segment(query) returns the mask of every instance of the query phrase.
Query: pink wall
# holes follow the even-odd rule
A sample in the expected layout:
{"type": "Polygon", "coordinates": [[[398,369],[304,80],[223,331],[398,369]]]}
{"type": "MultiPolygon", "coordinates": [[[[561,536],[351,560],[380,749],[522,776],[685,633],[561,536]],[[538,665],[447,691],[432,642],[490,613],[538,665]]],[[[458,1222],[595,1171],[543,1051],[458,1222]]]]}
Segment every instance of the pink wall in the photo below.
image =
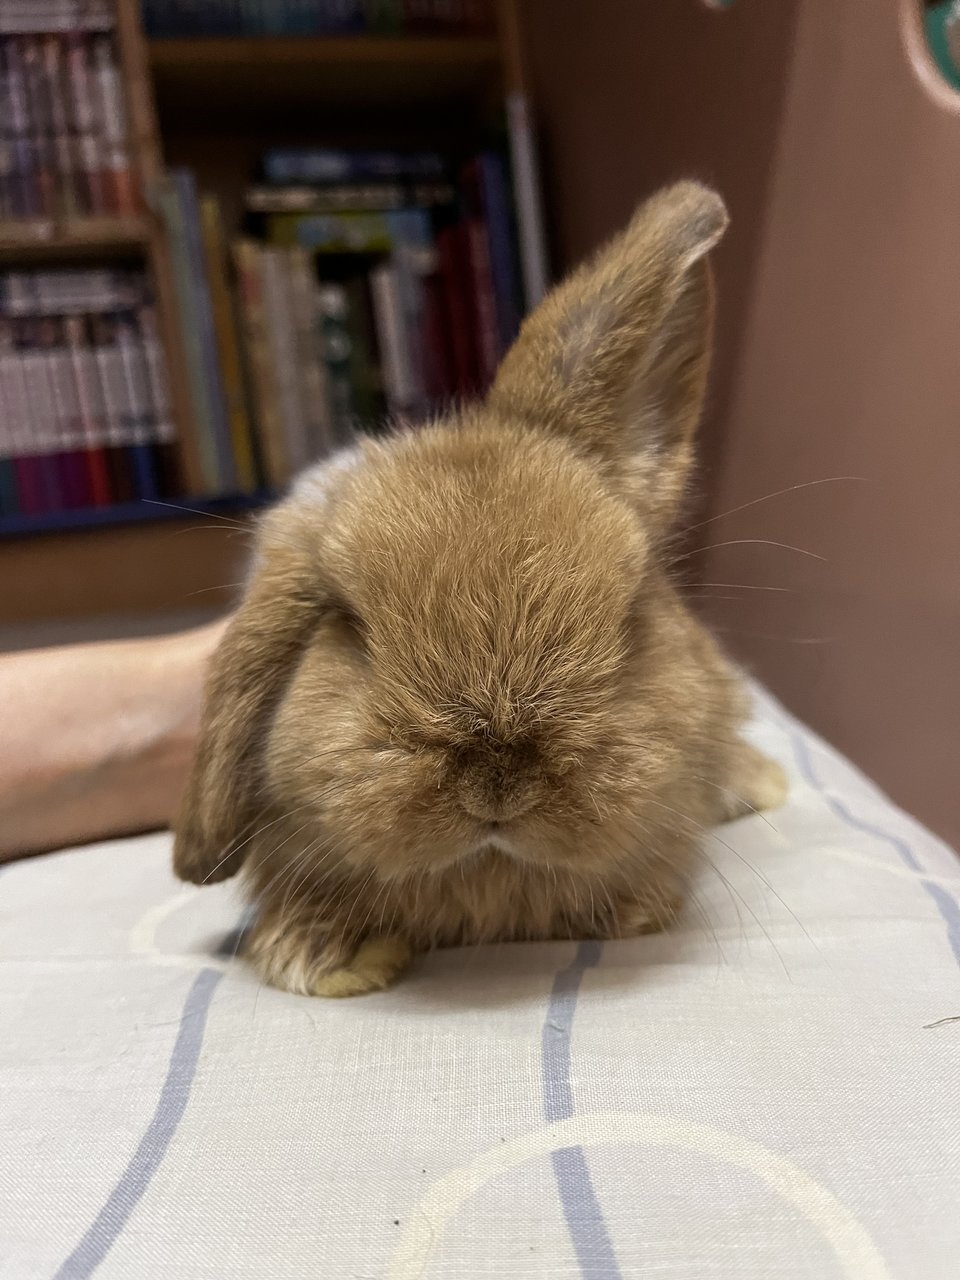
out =
{"type": "Polygon", "coordinates": [[[670,4],[530,0],[526,8],[534,94],[542,110],[560,260],[576,259],[621,220],[634,200],[668,176],[691,171],[712,180],[728,195],[735,226],[717,261],[720,301],[718,362],[705,433],[707,514],[715,515],[780,488],[835,476],[863,476],[805,488],[703,526],[704,548],[693,560],[704,583],[732,583],[695,592],[730,645],[783,699],[933,827],[960,844],[960,149],[960,104],[926,72],[918,38],[919,0],[797,0],[793,3],[739,0],[728,13],[711,12],[697,0],[670,4]],[[811,551],[822,559],[742,539],[770,539],[811,551]]]}

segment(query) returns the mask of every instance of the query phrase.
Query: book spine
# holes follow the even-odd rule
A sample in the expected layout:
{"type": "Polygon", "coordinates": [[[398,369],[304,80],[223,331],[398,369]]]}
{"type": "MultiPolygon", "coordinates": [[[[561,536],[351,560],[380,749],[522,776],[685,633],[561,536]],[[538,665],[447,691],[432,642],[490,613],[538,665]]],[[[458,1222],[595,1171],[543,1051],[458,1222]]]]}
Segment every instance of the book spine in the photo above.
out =
{"type": "Polygon", "coordinates": [[[155,306],[150,300],[140,302],[136,311],[136,321],[143,349],[156,446],[155,451],[160,487],[164,495],[181,494],[183,490],[184,457],[178,447],[177,432],[170,392],[166,359],[160,338],[155,306]]]}
{"type": "Polygon", "coordinates": [[[17,425],[22,408],[15,401],[16,390],[8,371],[8,355],[5,336],[5,322],[0,322],[0,512],[5,515],[15,514],[21,509],[17,491],[17,481],[15,459],[19,451],[17,435],[17,425]]]}
{"type": "Polygon", "coordinates": [[[221,376],[201,227],[199,202],[194,179],[191,171],[180,169],[173,173],[180,208],[189,273],[192,308],[207,416],[212,432],[217,459],[218,484],[220,492],[236,492],[238,482],[231,441],[226,399],[221,376]]]}
{"type": "Polygon", "coordinates": [[[369,274],[352,276],[345,281],[348,302],[346,314],[346,321],[350,337],[350,353],[349,362],[355,420],[354,427],[376,432],[382,421],[386,408],[383,374],[379,357],[374,310],[369,274]]]}
{"type": "Polygon", "coordinates": [[[187,249],[184,224],[178,192],[173,185],[163,184],[158,193],[158,204],[169,233],[169,244],[184,352],[196,438],[194,442],[199,463],[191,488],[199,486],[193,496],[204,496],[221,492],[217,447],[206,389],[203,365],[198,343],[190,262],[187,249]]]}
{"type": "Polygon", "coordinates": [[[321,351],[321,326],[318,285],[310,255],[302,249],[290,249],[287,254],[287,267],[297,343],[296,360],[298,387],[306,428],[307,461],[328,455],[334,447],[333,427],[325,371],[321,351]]]}
{"type": "Polygon", "coordinates": [[[84,449],[87,478],[91,504],[95,506],[108,506],[111,501],[110,478],[104,446],[105,434],[105,414],[93,350],[87,336],[84,316],[67,316],[64,321],[64,332],[71,366],[84,449]]]}
{"type": "Polygon", "coordinates": [[[397,268],[385,262],[371,272],[370,280],[387,403],[391,415],[401,419],[414,411],[419,390],[410,349],[409,336],[406,329],[397,268]]]}
{"type": "Polygon", "coordinates": [[[126,112],[112,38],[108,36],[94,36],[91,41],[92,65],[94,73],[95,109],[98,125],[110,211],[120,214],[134,214],[138,212],[139,200],[128,150],[126,112]]]}
{"type": "Polygon", "coordinates": [[[95,89],[89,42],[85,35],[75,32],[67,35],[65,45],[66,73],[69,89],[68,99],[72,123],[79,185],[84,205],[91,215],[104,215],[111,211],[106,170],[98,131],[95,89]]]}
{"type": "Polygon", "coordinates": [[[475,179],[478,198],[478,213],[484,220],[487,235],[489,259],[493,282],[496,311],[499,357],[503,356],[516,337],[520,325],[519,278],[514,241],[514,221],[505,168],[502,158],[494,152],[486,152],[477,159],[475,170],[475,179]]]}
{"type": "Polygon", "coordinates": [[[116,339],[123,378],[125,401],[127,413],[126,429],[129,449],[135,477],[138,496],[142,499],[156,500],[160,497],[154,448],[156,441],[156,430],[145,357],[134,318],[128,313],[117,318],[116,339]]]}
{"type": "Polygon", "coordinates": [[[90,316],[95,359],[104,411],[105,439],[107,462],[111,478],[111,486],[118,502],[132,502],[138,495],[135,467],[129,452],[129,412],[120,352],[116,340],[116,323],[114,317],[105,315],[90,316]]]}
{"type": "Polygon", "coordinates": [[[43,66],[42,38],[38,36],[25,36],[19,41],[27,98],[30,138],[36,160],[36,177],[40,207],[40,217],[55,219],[59,213],[57,174],[57,161],[54,149],[51,112],[43,66]]]}
{"type": "Polygon", "coordinates": [[[473,301],[479,372],[481,390],[485,390],[492,382],[499,360],[499,339],[497,325],[496,305],[485,223],[480,218],[470,217],[465,220],[464,226],[472,287],[470,292],[473,301]]]}
{"type": "Polygon", "coordinates": [[[49,512],[63,509],[64,504],[57,458],[59,442],[57,437],[53,402],[45,355],[36,322],[29,320],[18,321],[17,339],[24,382],[28,415],[28,457],[33,461],[38,511],[49,512]]]}
{"type": "Polygon", "coordinates": [[[457,380],[453,349],[443,293],[443,282],[438,269],[424,277],[424,299],[423,342],[425,357],[425,389],[427,397],[427,412],[436,413],[446,409],[457,391],[457,380]]]}
{"type": "Polygon", "coordinates": [[[49,112],[52,151],[54,157],[59,211],[68,219],[76,218],[82,210],[74,168],[75,152],[71,142],[68,124],[61,41],[57,35],[47,35],[41,38],[41,63],[49,112]]]}
{"type": "Polygon", "coordinates": [[[350,182],[390,181],[404,178],[413,180],[444,179],[446,162],[438,152],[408,152],[398,151],[342,150],[326,148],[296,149],[278,148],[268,151],[263,158],[263,171],[266,182],[272,184],[328,184],[350,182]]]}
{"type": "Polygon", "coordinates": [[[263,291],[266,327],[273,366],[275,370],[279,412],[285,440],[285,450],[290,470],[296,474],[308,461],[307,431],[299,395],[296,362],[296,335],[290,301],[289,282],[285,268],[287,256],[283,250],[267,247],[262,253],[263,291]]]}
{"type": "Polygon", "coordinates": [[[6,424],[11,450],[11,469],[17,510],[26,514],[34,514],[43,508],[38,494],[29,435],[29,414],[26,385],[21,357],[16,345],[14,325],[10,322],[0,319],[0,376],[4,389],[4,404],[7,415],[6,424]]]}
{"type": "Polygon", "coordinates": [[[53,409],[53,422],[58,444],[58,465],[64,508],[69,509],[89,506],[92,500],[83,448],[82,425],[79,418],[69,353],[64,339],[62,321],[47,318],[42,324],[48,379],[53,409]]]}
{"type": "Polygon", "coordinates": [[[289,480],[290,470],[283,438],[275,380],[266,333],[266,323],[263,294],[262,261],[263,249],[253,242],[241,239],[234,249],[241,306],[240,311],[245,351],[255,406],[259,450],[268,487],[280,491],[289,480]]]}
{"type": "Polygon", "coordinates": [[[513,187],[515,193],[520,252],[526,311],[532,310],[545,295],[548,285],[548,268],[536,143],[528,100],[523,92],[514,90],[507,95],[507,117],[513,187]]]}
{"type": "Polygon", "coordinates": [[[318,297],[321,320],[322,350],[331,414],[334,440],[337,445],[346,445],[353,439],[355,432],[355,410],[350,362],[352,343],[348,320],[349,304],[347,292],[342,284],[328,283],[320,286],[318,297]]]}
{"type": "Polygon", "coordinates": [[[447,328],[451,341],[455,374],[455,389],[459,396],[475,395],[479,388],[479,377],[474,315],[469,296],[469,273],[467,269],[467,247],[464,241],[464,227],[460,224],[442,229],[438,235],[438,248],[443,296],[448,317],[447,328]]]}
{"type": "Polygon", "coordinates": [[[31,129],[31,115],[23,40],[9,37],[3,41],[8,105],[8,121],[5,127],[9,130],[11,152],[11,194],[14,216],[25,218],[40,218],[44,212],[37,152],[31,129]]]}
{"type": "Polygon", "coordinates": [[[257,477],[235,317],[227,276],[227,258],[219,207],[214,197],[204,197],[199,201],[207,279],[226,414],[239,491],[252,492],[257,488],[257,477]]]}

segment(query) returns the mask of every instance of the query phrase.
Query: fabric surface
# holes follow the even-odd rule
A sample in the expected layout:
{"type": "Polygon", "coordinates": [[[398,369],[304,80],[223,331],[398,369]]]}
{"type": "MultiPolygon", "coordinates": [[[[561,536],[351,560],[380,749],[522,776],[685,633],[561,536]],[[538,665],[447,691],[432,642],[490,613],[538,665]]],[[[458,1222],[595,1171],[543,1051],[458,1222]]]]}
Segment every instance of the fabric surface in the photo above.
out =
{"type": "Polygon", "coordinates": [[[725,826],[705,842],[695,899],[673,933],[626,942],[508,946],[432,954],[392,991],[343,1003],[306,999],[262,987],[234,953],[244,910],[232,887],[182,888],[171,878],[168,836],[119,841],[9,866],[0,873],[0,1275],[4,1280],[220,1277],[344,1280],[481,1280],[485,1277],[692,1280],[945,1280],[960,1273],[960,1023],[960,940],[960,867],[947,849],[761,693],[752,737],[790,770],[793,790],[786,808],[725,826]]]}

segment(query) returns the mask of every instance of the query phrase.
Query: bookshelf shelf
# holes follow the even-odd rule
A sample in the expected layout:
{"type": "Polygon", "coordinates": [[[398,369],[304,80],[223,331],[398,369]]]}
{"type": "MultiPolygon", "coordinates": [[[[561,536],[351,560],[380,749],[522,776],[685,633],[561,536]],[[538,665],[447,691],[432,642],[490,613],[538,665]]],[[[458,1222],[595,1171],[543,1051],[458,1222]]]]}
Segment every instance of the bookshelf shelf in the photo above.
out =
{"type": "Polygon", "coordinates": [[[498,81],[502,59],[497,41],[485,38],[405,37],[257,37],[151,39],[148,52],[158,97],[163,101],[234,104],[248,116],[267,104],[273,112],[284,105],[301,108],[330,104],[340,107],[388,105],[406,107],[469,99],[498,81]]]}
{"type": "Polygon", "coordinates": [[[60,534],[125,525],[167,521],[189,521],[194,514],[200,521],[206,516],[228,515],[255,510],[274,500],[275,496],[264,491],[252,494],[231,495],[214,499],[184,499],[182,503],[158,503],[141,500],[104,507],[68,510],[32,515],[0,515],[0,537],[8,538],[41,534],[60,534]]]}
{"type": "Polygon", "coordinates": [[[100,256],[112,252],[125,252],[145,248],[149,238],[149,225],[146,217],[96,217],[76,219],[64,224],[48,219],[21,221],[0,221],[0,258],[8,260],[12,257],[40,259],[70,256],[100,256]]]}

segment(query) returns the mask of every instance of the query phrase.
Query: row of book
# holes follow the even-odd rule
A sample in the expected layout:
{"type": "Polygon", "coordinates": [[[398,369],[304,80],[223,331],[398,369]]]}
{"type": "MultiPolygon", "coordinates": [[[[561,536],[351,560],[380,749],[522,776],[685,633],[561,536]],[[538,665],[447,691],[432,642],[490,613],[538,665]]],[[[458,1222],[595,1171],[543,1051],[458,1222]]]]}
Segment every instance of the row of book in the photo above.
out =
{"type": "Polygon", "coordinates": [[[108,31],[113,29],[115,22],[115,0],[4,0],[0,6],[0,34],[28,34],[49,32],[108,31]]]}
{"type": "Polygon", "coordinates": [[[223,35],[398,34],[482,34],[492,30],[493,17],[491,0],[144,0],[144,19],[148,35],[159,36],[223,35]]]}
{"type": "Polygon", "coordinates": [[[0,275],[0,514],[42,515],[65,510],[106,506],[141,499],[158,499],[179,492],[180,485],[166,365],[157,329],[157,318],[144,273],[137,270],[106,271],[74,268],[55,271],[11,271],[0,275]]]}
{"type": "Polygon", "coordinates": [[[110,32],[81,30],[0,36],[0,220],[43,219],[63,221],[88,216],[112,216],[136,213],[139,204],[127,136],[127,122],[114,38],[110,32]]]}
{"type": "Polygon", "coordinates": [[[435,156],[392,154],[390,181],[288,186],[265,179],[311,169],[369,175],[374,155],[381,168],[385,153],[271,153],[263,159],[262,182],[247,191],[247,235],[228,245],[215,199],[199,196],[190,171],[174,171],[160,201],[169,228],[183,332],[192,336],[186,352],[197,456],[185,460],[187,482],[194,494],[214,496],[264,487],[279,491],[300,467],[350,439],[356,431],[377,431],[386,420],[417,420],[483,391],[518,327],[521,305],[511,202],[504,160],[490,151],[454,167],[435,156]]]}

